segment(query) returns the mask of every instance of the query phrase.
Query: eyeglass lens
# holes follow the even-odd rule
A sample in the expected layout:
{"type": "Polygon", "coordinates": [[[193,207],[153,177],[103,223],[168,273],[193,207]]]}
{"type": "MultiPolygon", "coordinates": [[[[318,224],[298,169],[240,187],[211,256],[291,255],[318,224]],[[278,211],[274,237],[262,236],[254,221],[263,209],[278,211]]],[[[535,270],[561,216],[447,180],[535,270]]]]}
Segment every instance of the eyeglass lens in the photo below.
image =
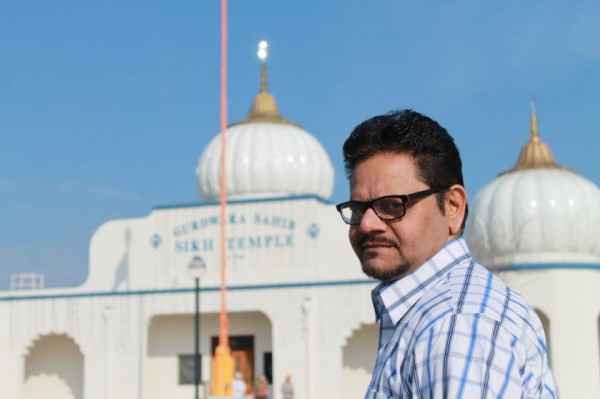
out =
{"type": "Polygon", "coordinates": [[[342,214],[344,219],[351,224],[359,224],[364,214],[369,207],[370,204],[379,218],[386,219],[396,219],[402,217],[405,213],[405,208],[403,199],[399,197],[387,197],[385,198],[380,198],[376,200],[372,204],[366,203],[351,203],[342,208],[342,214]]]}
{"type": "Polygon", "coordinates": [[[390,219],[399,218],[403,216],[405,212],[404,202],[402,198],[392,197],[378,199],[373,203],[373,207],[376,212],[378,216],[384,219],[390,219]]]}

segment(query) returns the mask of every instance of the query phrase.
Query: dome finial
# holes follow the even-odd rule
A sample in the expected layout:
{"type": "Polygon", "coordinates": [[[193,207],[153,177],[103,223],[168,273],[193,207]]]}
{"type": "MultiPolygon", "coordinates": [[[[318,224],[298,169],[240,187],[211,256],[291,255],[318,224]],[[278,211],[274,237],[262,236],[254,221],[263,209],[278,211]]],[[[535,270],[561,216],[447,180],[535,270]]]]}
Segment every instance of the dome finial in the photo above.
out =
{"type": "Polygon", "coordinates": [[[261,87],[252,104],[248,115],[242,121],[236,122],[229,126],[233,126],[238,124],[260,122],[279,123],[283,124],[298,125],[287,120],[281,115],[275,100],[273,96],[267,91],[267,72],[266,61],[268,54],[268,43],[264,40],[259,42],[257,54],[261,63],[261,87]]]}
{"type": "Polygon", "coordinates": [[[531,102],[531,141],[536,142],[540,142],[537,124],[537,120],[536,107],[535,98],[533,98],[531,102]]]}
{"type": "Polygon", "coordinates": [[[530,139],[523,147],[516,165],[514,167],[503,173],[507,173],[519,170],[547,168],[558,168],[565,169],[557,163],[552,154],[548,145],[540,140],[538,130],[535,100],[532,100],[531,107],[531,126],[530,139]]]}
{"type": "Polygon", "coordinates": [[[267,70],[266,61],[268,54],[267,50],[268,46],[268,42],[264,41],[259,42],[258,49],[258,56],[261,61],[261,85],[260,92],[267,92],[267,70]]]}

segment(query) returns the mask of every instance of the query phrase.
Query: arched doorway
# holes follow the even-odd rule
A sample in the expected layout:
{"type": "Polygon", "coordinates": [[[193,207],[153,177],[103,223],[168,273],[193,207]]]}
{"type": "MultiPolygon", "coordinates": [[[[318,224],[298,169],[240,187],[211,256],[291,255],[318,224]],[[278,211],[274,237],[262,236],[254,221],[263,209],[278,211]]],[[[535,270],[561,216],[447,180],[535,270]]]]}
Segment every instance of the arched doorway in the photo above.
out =
{"type": "MultiPolygon", "coordinates": [[[[194,314],[166,314],[154,316],[150,321],[148,332],[148,346],[144,369],[144,399],[158,399],[174,397],[191,397],[193,386],[194,314]]],[[[247,367],[239,369],[245,377],[249,393],[252,387],[255,376],[262,374],[269,376],[272,365],[270,363],[272,347],[272,323],[264,313],[256,311],[247,312],[230,312],[228,316],[230,321],[229,337],[232,354],[238,361],[238,367],[243,363],[247,367]]],[[[200,315],[200,377],[202,382],[201,397],[207,397],[210,378],[212,355],[215,339],[218,335],[219,321],[219,313],[206,313],[200,315]]]]}
{"type": "Polygon", "coordinates": [[[47,398],[58,399],[83,399],[84,358],[78,346],[68,335],[49,334],[41,337],[34,342],[25,359],[25,365],[23,399],[43,399],[47,398]]]}
{"type": "Polygon", "coordinates": [[[379,335],[379,324],[361,324],[361,326],[353,332],[352,336],[348,338],[346,345],[342,349],[342,397],[346,399],[359,399],[363,398],[368,385],[371,379],[371,375],[375,364],[379,335]]]}

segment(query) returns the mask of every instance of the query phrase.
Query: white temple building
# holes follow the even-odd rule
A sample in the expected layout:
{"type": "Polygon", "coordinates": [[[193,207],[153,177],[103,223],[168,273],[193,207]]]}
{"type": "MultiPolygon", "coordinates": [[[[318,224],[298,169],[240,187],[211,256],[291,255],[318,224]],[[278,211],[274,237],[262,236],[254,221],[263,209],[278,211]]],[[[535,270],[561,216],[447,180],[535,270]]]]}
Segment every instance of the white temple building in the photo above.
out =
{"type": "MultiPolygon", "coordinates": [[[[334,172],[329,157],[317,139],[299,126],[283,118],[266,86],[266,69],[263,64],[261,89],[245,119],[228,127],[227,146],[227,297],[230,344],[237,369],[243,373],[250,391],[255,376],[265,374],[272,382],[272,398],[280,398],[280,387],[287,373],[292,376],[298,398],[360,398],[365,390],[375,358],[378,333],[369,293],[375,283],[364,276],[347,239],[347,228],[328,199],[334,186],[334,172]]],[[[196,172],[202,203],[156,208],[147,217],[112,221],[100,226],[91,239],[89,276],[81,287],[0,292],[0,361],[0,373],[3,377],[3,399],[62,398],[108,399],[115,398],[193,398],[194,311],[194,281],[186,271],[193,256],[203,257],[208,269],[201,281],[201,308],[200,327],[201,380],[210,381],[210,362],[218,334],[220,298],[220,197],[221,142],[218,134],[201,154],[196,172]]]]}
{"type": "MultiPolygon", "coordinates": [[[[271,382],[272,398],[281,399],[280,387],[287,373],[292,375],[298,399],[362,399],[374,364],[379,333],[369,295],[376,282],[365,277],[347,240],[347,228],[329,200],[335,178],[330,159],[317,139],[298,125],[283,118],[272,95],[267,91],[266,70],[263,64],[261,88],[246,118],[228,128],[227,149],[227,301],[230,343],[237,370],[242,373],[250,388],[256,375],[265,374],[271,382]]],[[[210,381],[210,363],[218,334],[220,298],[220,177],[221,143],[218,134],[201,153],[196,172],[201,203],[156,208],[144,218],[113,220],[99,227],[91,239],[89,277],[80,287],[8,291],[0,292],[0,370],[3,399],[63,398],[92,399],[140,399],[189,398],[193,396],[194,310],[194,282],[187,272],[189,262],[198,255],[207,263],[207,272],[201,281],[200,324],[201,380],[210,381]]],[[[469,216],[468,241],[477,259],[494,270],[515,289],[525,295],[542,316],[547,328],[551,362],[564,398],[600,398],[600,191],[596,185],[555,163],[533,124],[532,136],[515,168],[493,180],[475,199],[469,216]]]]}

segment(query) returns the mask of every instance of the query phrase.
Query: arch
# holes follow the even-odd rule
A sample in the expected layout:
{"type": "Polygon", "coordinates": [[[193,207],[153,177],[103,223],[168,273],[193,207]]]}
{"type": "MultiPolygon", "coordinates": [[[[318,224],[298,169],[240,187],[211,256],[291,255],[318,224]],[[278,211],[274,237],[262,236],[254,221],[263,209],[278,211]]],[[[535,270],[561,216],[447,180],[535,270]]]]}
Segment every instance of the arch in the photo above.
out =
{"type": "Polygon", "coordinates": [[[28,356],[35,344],[40,340],[45,337],[53,335],[66,337],[73,342],[85,358],[87,352],[85,342],[80,339],[82,338],[72,331],[68,331],[64,329],[47,329],[45,330],[32,332],[32,334],[24,334],[20,340],[20,354],[24,357],[28,356]]]}
{"type": "Polygon", "coordinates": [[[379,324],[361,324],[346,341],[346,345],[342,349],[342,397],[350,399],[354,398],[358,399],[362,398],[370,380],[376,357],[379,337],[379,324]]]}
{"type": "Polygon", "coordinates": [[[544,330],[546,342],[548,360],[551,365],[552,362],[551,338],[550,329],[550,320],[548,316],[544,312],[538,308],[534,308],[534,309],[540,320],[542,324],[544,330]]]}
{"type": "MultiPolygon", "coordinates": [[[[144,361],[144,385],[143,390],[145,399],[156,399],[170,397],[192,396],[193,386],[190,379],[189,358],[194,352],[194,314],[163,314],[153,316],[148,324],[146,357],[144,361]]],[[[265,313],[258,311],[249,311],[245,312],[230,312],[228,316],[230,323],[229,335],[232,354],[236,359],[233,339],[244,337],[252,337],[251,348],[246,348],[240,351],[239,356],[248,362],[250,371],[243,377],[248,378],[247,385],[251,387],[255,375],[262,374],[270,366],[265,359],[270,358],[264,354],[272,354],[272,323],[265,313]]],[[[209,387],[212,352],[212,339],[218,335],[219,323],[219,313],[201,313],[200,318],[200,327],[199,346],[201,358],[200,369],[202,382],[209,387]]]]}
{"type": "Polygon", "coordinates": [[[23,399],[31,399],[45,397],[60,399],[83,399],[84,357],[78,346],[73,339],[63,334],[49,334],[40,337],[32,344],[25,356],[25,362],[23,385],[23,399]]]}

